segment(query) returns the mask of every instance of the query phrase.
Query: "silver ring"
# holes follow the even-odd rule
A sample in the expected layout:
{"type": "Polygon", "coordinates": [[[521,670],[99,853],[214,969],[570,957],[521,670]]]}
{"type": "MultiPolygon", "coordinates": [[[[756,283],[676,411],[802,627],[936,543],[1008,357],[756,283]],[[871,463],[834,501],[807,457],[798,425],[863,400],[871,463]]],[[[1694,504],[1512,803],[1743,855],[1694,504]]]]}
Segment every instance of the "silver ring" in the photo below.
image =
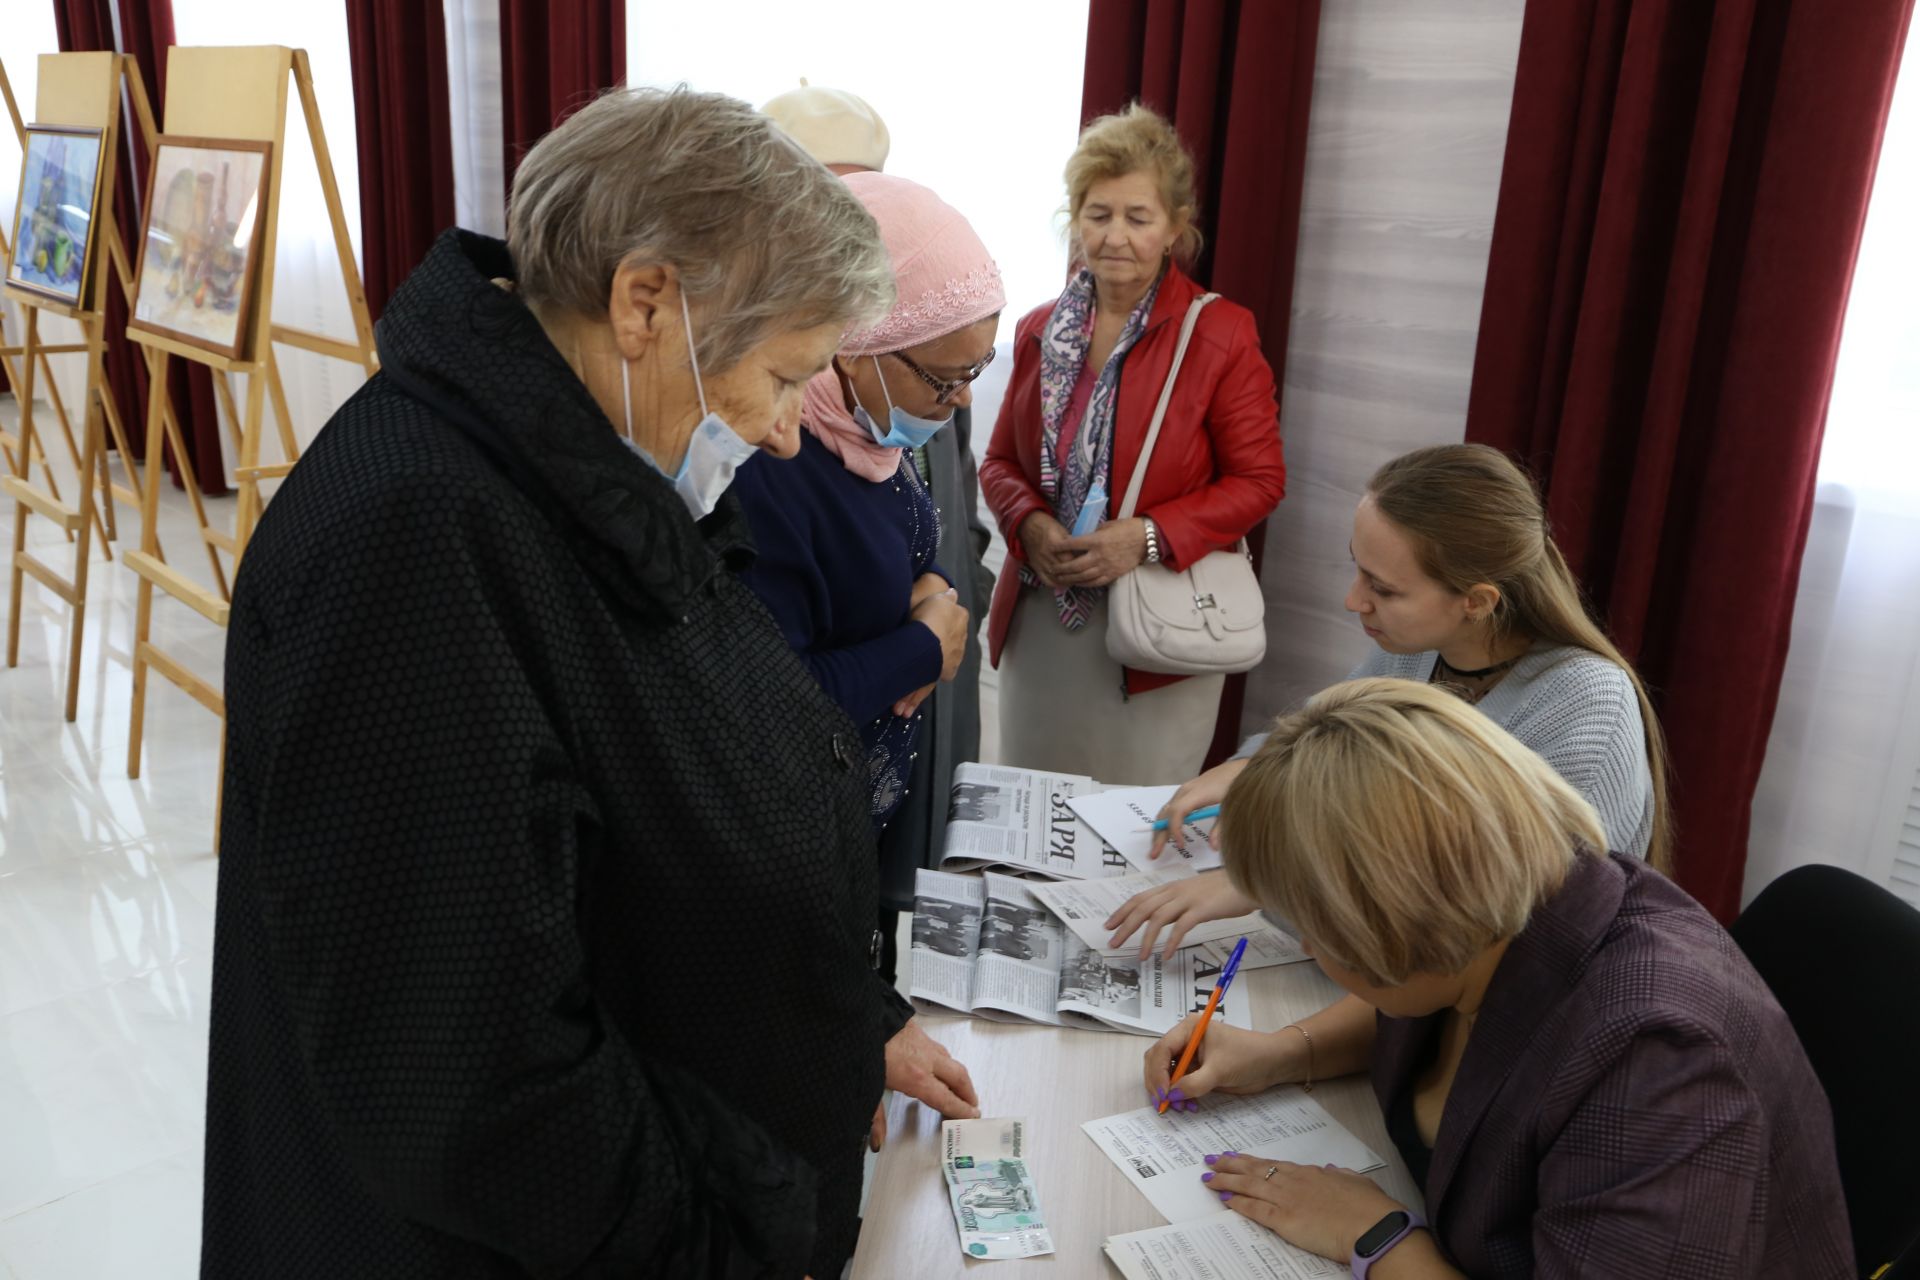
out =
{"type": "Polygon", "coordinates": [[[1277,1170],[1277,1165],[1270,1165],[1263,1176],[1262,1181],[1270,1180],[1277,1170]]]}

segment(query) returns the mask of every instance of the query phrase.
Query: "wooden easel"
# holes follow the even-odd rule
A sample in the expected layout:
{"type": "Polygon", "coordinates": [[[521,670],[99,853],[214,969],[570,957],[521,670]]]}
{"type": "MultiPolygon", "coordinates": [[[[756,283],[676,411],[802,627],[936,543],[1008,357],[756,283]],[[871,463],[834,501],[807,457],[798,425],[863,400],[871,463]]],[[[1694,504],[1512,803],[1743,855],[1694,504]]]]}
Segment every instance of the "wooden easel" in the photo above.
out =
{"type": "MultiPolygon", "coordinates": [[[[6,294],[26,310],[18,395],[20,414],[18,471],[0,479],[0,486],[15,502],[7,666],[17,666],[24,578],[29,575],[71,607],[65,717],[76,719],[92,536],[99,527],[105,551],[109,532],[93,499],[96,480],[111,494],[106,472],[104,425],[111,396],[104,370],[106,280],[100,234],[88,236],[82,267],[84,292],[77,306],[18,291],[9,280],[6,294]],[[31,483],[25,471],[35,455],[34,390],[36,367],[44,367],[46,350],[37,339],[41,313],[62,315],[80,325],[87,362],[83,442],[75,458],[79,490],[72,504],[31,483]],[[29,518],[36,514],[56,522],[76,543],[73,577],[68,579],[25,549],[29,518]]],[[[102,129],[96,209],[111,209],[119,148],[120,56],[110,53],[65,53],[40,57],[36,116],[38,122],[102,129]]],[[[132,461],[121,440],[123,462],[132,473],[132,461]]],[[[110,517],[111,497],[104,504],[110,517]]]]}
{"type": "MultiPolygon", "coordinates": [[[[162,335],[136,329],[128,336],[153,351],[152,387],[163,388],[170,358],[177,357],[209,366],[230,410],[234,404],[227,376],[247,374],[246,407],[239,420],[238,510],[231,540],[236,566],[262,510],[260,481],[285,476],[298,460],[298,449],[273,347],[275,342],[359,364],[371,375],[378,370],[372,326],[322,125],[306,52],[281,46],[175,47],[169,50],[165,123],[169,135],[272,142],[264,208],[259,225],[257,270],[239,358],[229,358],[162,335]],[[352,343],[274,323],[272,315],[284,159],[289,76],[298,92],[330,219],[356,333],[352,343]],[[284,461],[261,463],[266,399],[270,392],[284,461]]],[[[157,554],[158,472],[149,465],[141,504],[142,546],[122,557],[139,577],[128,774],[139,777],[147,672],[150,666],[224,720],[223,694],[150,641],[153,591],[157,587],[223,628],[228,623],[229,601],[169,567],[157,554]]],[[[147,404],[148,449],[158,447],[166,401],[156,393],[147,404]]]]}
{"type": "MultiPolygon", "coordinates": [[[[0,349],[0,358],[32,349],[45,376],[48,395],[79,476],[97,477],[99,500],[95,505],[90,488],[81,507],[100,536],[103,557],[112,560],[109,540],[117,536],[114,502],[140,509],[142,480],[104,363],[90,364],[86,403],[90,422],[96,408],[101,414],[127,477],[125,485],[113,480],[104,450],[105,436],[90,436],[87,449],[77,448],[59,393],[46,361],[47,354],[89,352],[88,343],[55,346],[37,345],[36,313],[29,310],[29,340],[19,349],[0,349]]],[[[149,165],[153,160],[155,128],[143,78],[133,57],[86,52],[41,57],[40,122],[56,122],[47,113],[48,66],[55,63],[55,84],[61,83],[60,67],[71,67],[71,88],[94,82],[102,58],[108,58],[112,81],[110,108],[117,121],[103,138],[103,167],[109,145],[117,167],[120,94],[123,82],[149,165]]],[[[106,342],[121,336],[105,334],[106,268],[112,265],[130,309],[135,288],[126,248],[113,210],[114,182],[121,179],[113,167],[103,173],[95,220],[102,258],[92,263],[88,303],[81,327],[97,329],[102,353],[106,342]]],[[[74,609],[70,651],[76,656],[84,639],[86,579],[84,551],[79,555],[73,580],[63,580],[25,551],[25,518],[16,515],[7,665],[16,665],[21,616],[19,607],[23,574],[34,576],[74,609]]],[[[226,594],[226,577],[216,552],[197,481],[171,401],[162,391],[167,438],[196,514],[218,587],[226,594]]],[[[24,507],[43,513],[47,503],[67,512],[41,450],[35,445],[47,484],[39,505],[7,486],[24,507]]],[[[33,417],[33,358],[28,358],[25,378],[18,381],[24,435],[33,417]]],[[[72,721],[77,712],[78,662],[70,662],[65,716],[72,721]]],[[[24,142],[24,130],[2,67],[0,86],[24,142]]],[[[11,468],[21,485],[28,481],[24,457],[18,468],[11,468]]],[[[59,516],[69,541],[75,541],[75,527],[59,516]]],[[[144,352],[150,375],[154,365],[153,352],[144,352]]]]}
{"type": "MultiPolygon", "coordinates": [[[[84,353],[87,349],[83,343],[39,347],[39,367],[45,378],[50,401],[76,471],[80,469],[80,455],[70,422],[46,357],[53,354],[84,353]]],[[[13,434],[0,429],[0,455],[4,456],[7,473],[28,480],[32,460],[40,463],[46,490],[56,502],[61,500],[57,479],[43,449],[36,444],[31,459],[15,461],[20,442],[13,434]]],[[[24,159],[26,143],[25,125],[4,66],[0,63],[0,92],[24,159]]],[[[8,386],[19,396],[23,389],[19,371],[13,358],[24,353],[24,346],[5,344],[3,326],[0,326],[0,368],[4,369],[8,386]]],[[[12,254],[6,228],[0,226],[0,260],[10,263],[12,254]]],[[[67,529],[64,534],[70,543],[74,540],[74,533],[67,529]]]]}

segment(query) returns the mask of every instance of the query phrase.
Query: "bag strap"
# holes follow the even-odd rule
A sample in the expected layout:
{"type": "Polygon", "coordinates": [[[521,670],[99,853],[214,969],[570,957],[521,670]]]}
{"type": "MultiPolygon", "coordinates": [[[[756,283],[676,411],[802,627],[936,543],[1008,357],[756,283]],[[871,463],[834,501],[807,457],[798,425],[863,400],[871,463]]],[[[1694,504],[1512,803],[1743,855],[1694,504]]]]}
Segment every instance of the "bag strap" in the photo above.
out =
{"type": "Polygon", "coordinates": [[[1201,310],[1221,295],[1209,292],[1195,298],[1186,314],[1166,381],[1156,407],[1137,463],[1134,470],[1123,502],[1116,515],[1116,519],[1127,519],[1132,517],[1169,404],[1173,388],[1201,310]]]}

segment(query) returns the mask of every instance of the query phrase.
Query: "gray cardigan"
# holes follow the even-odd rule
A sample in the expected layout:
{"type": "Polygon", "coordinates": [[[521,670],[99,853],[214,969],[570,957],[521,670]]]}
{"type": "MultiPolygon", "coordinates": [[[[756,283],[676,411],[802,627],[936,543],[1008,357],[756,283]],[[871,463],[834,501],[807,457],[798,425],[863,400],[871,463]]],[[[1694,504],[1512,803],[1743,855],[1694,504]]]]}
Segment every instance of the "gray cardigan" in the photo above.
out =
{"type": "MultiPolygon", "coordinates": [[[[1650,844],[1654,813],[1654,791],[1637,695],[1628,674],[1616,664],[1583,648],[1551,645],[1531,650],[1478,704],[1479,709],[1546,760],[1596,808],[1612,849],[1644,859],[1650,844]]],[[[1397,655],[1375,649],[1347,678],[1394,677],[1425,683],[1432,679],[1437,652],[1397,655]]],[[[1236,755],[1249,757],[1266,738],[1264,733],[1249,738],[1236,755]]]]}

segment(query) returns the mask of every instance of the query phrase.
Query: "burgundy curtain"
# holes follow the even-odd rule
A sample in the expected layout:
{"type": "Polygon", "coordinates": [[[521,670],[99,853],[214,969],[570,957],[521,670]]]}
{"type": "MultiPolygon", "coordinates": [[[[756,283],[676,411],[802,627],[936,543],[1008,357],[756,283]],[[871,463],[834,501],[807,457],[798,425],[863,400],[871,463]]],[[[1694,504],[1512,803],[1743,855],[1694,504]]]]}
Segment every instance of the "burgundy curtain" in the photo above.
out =
{"type": "Polygon", "coordinates": [[[1468,414],[1467,438],[1517,452],[1542,480],[1556,536],[1599,613],[1652,686],[1672,751],[1679,881],[1724,921],[1739,909],[1753,790],[1762,764],[1784,660],[1845,301],[1911,0],[1858,0],[1842,20],[1814,0],[1556,0],[1527,6],[1468,414]]]}
{"type": "MultiPolygon", "coordinates": [[[[1193,274],[1212,289],[1253,311],[1277,382],[1285,366],[1320,0],[1093,0],[1083,83],[1083,121],[1117,110],[1136,98],[1171,119],[1196,162],[1201,226],[1208,243],[1193,274]]],[[[1237,675],[1227,680],[1208,763],[1223,759],[1238,745],[1246,677],[1237,675]]],[[[1262,557],[1265,524],[1250,535],[1257,569],[1262,557]]]]}
{"type": "Polygon", "coordinates": [[[509,192],[520,158],[554,125],[603,90],[619,84],[625,79],[625,0],[500,0],[501,59],[506,188],[509,192]]]}
{"type": "MultiPolygon", "coordinates": [[[[210,375],[204,367],[174,359],[168,379],[173,407],[181,420],[186,447],[203,493],[226,493],[220,425],[210,375]]],[[[105,361],[109,387],[136,456],[144,452],[148,384],[144,349],[125,338],[128,311],[116,277],[107,289],[107,345],[105,361]]],[[[157,123],[163,125],[164,82],[167,48],[175,43],[171,0],[117,0],[123,47],[138,62],[157,123]]],[[[137,266],[140,248],[140,205],[146,194],[145,139],[140,137],[138,121],[129,113],[123,120],[121,162],[113,212],[132,266],[137,266]]],[[[116,51],[110,0],[54,0],[57,34],[61,51],[116,51]]],[[[112,271],[103,255],[96,269],[112,271]]],[[[175,484],[182,483],[175,467],[175,484]]]]}
{"type": "Polygon", "coordinates": [[[444,16],[441,0],[346,0],[354,91],[360,182],[362,273],[370,314],[377,321],[393,291],[420,261],[438,234],[456,220],[444,16]]]}

